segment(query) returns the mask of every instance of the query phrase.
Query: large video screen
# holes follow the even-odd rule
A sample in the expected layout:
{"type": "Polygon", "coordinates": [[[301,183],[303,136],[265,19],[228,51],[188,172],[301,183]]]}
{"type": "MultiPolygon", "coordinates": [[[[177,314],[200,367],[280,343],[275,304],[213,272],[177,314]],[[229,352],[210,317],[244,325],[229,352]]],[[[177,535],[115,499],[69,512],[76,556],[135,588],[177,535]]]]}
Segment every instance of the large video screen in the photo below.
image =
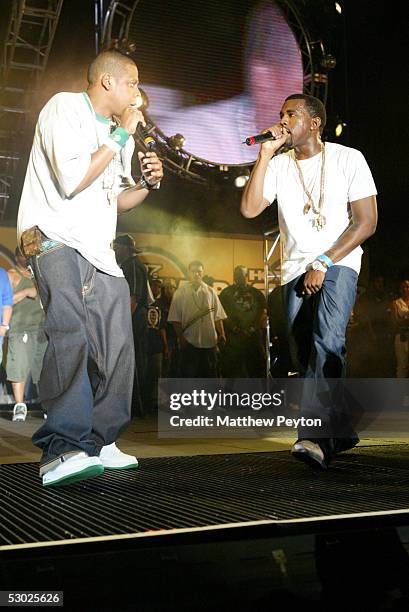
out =
{"type": "Polygon", "coordinates": [[[278,121],[280,108],[286,96],[303,91],[303,71],[301,53],[294,35],[277,4],[272,0],[160,0],[140,0],[131,23],[129,39],[136,44],[135,58],[140,70],[141,85],[149,97],[148,113],[167,137],[180,132],[186,139],[184,148],[198,157],[221,164],[238,164],[254,162],[258,153],[258,147],[242,144],[246,137],[259,133],[278,121]]]}

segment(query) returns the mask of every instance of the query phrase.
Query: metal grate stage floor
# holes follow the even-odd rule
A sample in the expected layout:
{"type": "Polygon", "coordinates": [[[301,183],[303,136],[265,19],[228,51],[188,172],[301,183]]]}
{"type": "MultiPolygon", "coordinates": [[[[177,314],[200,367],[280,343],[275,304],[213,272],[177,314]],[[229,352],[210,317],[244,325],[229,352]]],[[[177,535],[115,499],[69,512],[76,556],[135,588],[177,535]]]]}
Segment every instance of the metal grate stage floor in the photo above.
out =
{"type": "Polygon", "coordinates": [[[81,542],[88,540],[128,537],[145,539],[149,536],[172,535],[260,525],[308,531],[313,523],[331,520],[351,520],[355,518],[397,516],[405,523],[409,517],[409,446],[405,445],[363,447],[339,456],[328,471],[316,472],[296,461],[286,452],[194,456],[144,459],[139,469],[121,472],[106,472],[99,477],[57,489],[43,489],[38,474],[38,463],[0,465],[0,550],[81,542]]]}

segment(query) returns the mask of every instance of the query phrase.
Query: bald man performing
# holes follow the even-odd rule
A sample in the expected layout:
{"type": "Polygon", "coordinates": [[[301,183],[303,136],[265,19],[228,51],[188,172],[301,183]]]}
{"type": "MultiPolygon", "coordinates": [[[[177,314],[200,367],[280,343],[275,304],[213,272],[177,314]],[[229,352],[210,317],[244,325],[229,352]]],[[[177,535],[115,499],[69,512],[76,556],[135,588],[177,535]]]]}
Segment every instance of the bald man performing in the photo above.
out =
{"type": "Polygon", "coordinates": [[[132,59],[115,51],[104,51],[89,66],[87,93],[58,93],[45,106],[39,116],[21,198],[18,219],[18,241],[33,270],[46,316],[45,331],[49,340],[39,386],[41,401],[49,417],[33,437],[33,443],[42,449],[40,475],[44,486],[57,486],[98,475],[106,469],[125,469],[137,467],[137,459],[120,451],[114,443],[129,422],[134,363],[129,288],[117,263],[111,244],[115,236],[117,215],[142,203],[152,189],[158,188],[163,175],[161,163],[154,152],[139,152],[140,177],[136,184],[131,175],[131,161],[134,150],[134,135],[138,122],[144,123],[143,115],[136,106],[139,97],[137,68],[132,59]]]}

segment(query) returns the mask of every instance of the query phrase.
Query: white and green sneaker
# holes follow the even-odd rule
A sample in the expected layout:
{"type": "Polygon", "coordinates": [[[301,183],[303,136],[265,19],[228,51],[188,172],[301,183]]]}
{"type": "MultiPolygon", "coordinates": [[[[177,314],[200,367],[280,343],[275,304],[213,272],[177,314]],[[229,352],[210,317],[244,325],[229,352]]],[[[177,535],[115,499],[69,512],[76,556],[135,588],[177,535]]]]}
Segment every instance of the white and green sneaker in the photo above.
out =
{"type": "Polygon", "coordinates": [[[124,453],[118,449],[115,443],[110,444],[102,447],[99,457],[104,468],[109,469],[123,470],[127,469],[138,468],[138,461],[135,456],[129,455],[124,453]]]}
{"type": "Polygon", "coordinates": [[[40,470],[40,476],[42,476],[43,487],[64,486],[79,481],[97,476],[104,472],[104,467],[99,458],[94,456],[90,457],[85,451],[80,452],[60,457],[56,461],[51,464],[58,464],[45,472],[47,466],[43,466],[40,470]]]}

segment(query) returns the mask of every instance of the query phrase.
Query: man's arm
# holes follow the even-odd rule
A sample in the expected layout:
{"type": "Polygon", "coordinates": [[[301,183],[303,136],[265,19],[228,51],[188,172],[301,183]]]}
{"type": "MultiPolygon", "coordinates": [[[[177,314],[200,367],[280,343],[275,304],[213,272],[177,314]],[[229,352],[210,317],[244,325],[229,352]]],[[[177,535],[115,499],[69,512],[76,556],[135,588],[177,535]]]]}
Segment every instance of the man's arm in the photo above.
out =
{"type": "Polygon", "coordinates": [[[132,316],[136,310],[138,303],[137,296],[133,294],[132,293],[130,297],[131,311],[132,316]]]}
{"type": "Polygon", "coordinates": [[[264,196],[264,182],[269,162],[276,152],[285,142],[287,138],[287,133],[283,134],[283,129],[281,125],[277,124],[269,129],[275,138],[275,140],[267,141],[262,144],[258,158],[254,166],[249,180],[244,191],[241,202],[241,212],[244,217],[249,218],[253,218],[259,215],[270,203],[264,196]]]}
{"type": "Polygon", "coordinates": [[[212,293],[213,297],[214,313],[215,328],[217,333],[217,343],[223,345],[226,343],[226,339],[223,322],[223,319],[227,319],[227,316],[225,312],[221,302],[215,290],[211,288],[212,293]]]}
{"type": "Polygon", "coordinates": [[[37,296],[37,291],[35,287],[27,288],[17,292],[15,290],[19,283],[21,278],[19,273],[15,269],[11,268],[7,272],[12,290],[13,290],[13,305],[17,304],[27,297],[28,298],[35,299],[37,296]]]}
{"type": "Polygon", "coordinates": [[[6,331],[6,327],[4,326],[9,326],[11,318],[12,312],[12,306],[6,305],[2,307],[2,318],[0,326],[0,336],[4,336],[6,331]]]}
{"type": "Polygon", "coordinates": [[[15,289],[20,281],[20,276],[13,267],[7,271],[7,272],[9,279],[13,292],[15,291],[15,289]]]}
{"type": "MultiPolygon", "coordinates": [[[[145,180],[152,188],[159,183],[163,177],[163,171],[162,164],[155,152],[150,151],[145,153],[138,152],[138,156],[140,161],[142,175],[145,180]]],[[[117,205],[118,214],[119,214],[129,211],[143,202],[149,193],[149,189],[144,187],[143,188],[139,181],[135,186],[126,189],[118,196],[117,205]]]]}
{"type": "Polygon", "coordinates": [[[26,298],[35,299],[37,296],[37,291],[34,287],[30,287],[14,293],[13,298],[13,305],[15,305],[22,301],[22,300],[26,298]]]}
{"type": "Polygon", "coordinates": [[[182,349],[186,347],[188,343],[183,334],[182,324],[179,322],[173,321],[172,324],[174,328],[176,333],[179,346],[182,349]]]}
{"type": "Polygon", "coordinates": [[[3,305],[1,314],[2,316],[0,323],[0,336],[4,336],[10,323],[12,313],[13,305],[13,292],[11,284],[9,280],[9,276],[5,270],[1,269],[0,277],[0,281],[1,299],[3,305]]]}
{"type": "Polygon", "coordinates": [[[160,330],[160,335],[162,340],[163,348],[163,356],[165,360],[168,360],[170,355],[169,350],[167,335],[166,327],[161,327],[160,330]]]}
{"type": "MultiPolygon", "coordinates": [[[[345,257],[354,249],[360,245],[375,232],[377,224],[377,207],[376,196],[369,196],[350,203],[352,215],[352,223],[338,239],[331,248],[324,253],[334,263],[336,263],[345,257]]],[[[317,293],[321,288],[325,277],[325,273],[318,270],[311,270],[306,273],[304,281],[304,289],[307,294],[317,293]]]]}
{"type": "Polygon", "coordinates": [[[222,344],[226,344],[226,339],[224,329],[223,320],[220,319],[215,321],[215,326],[217,334],[217,342],[222,344]]]}
{"type": "Polygon", "coordinates": [[[91,160],[87,172],[77,187],[72,192],[69,196],[70,199],[75,196],[88,187],[100,176],[107,166],[112,160],[116,153],[106,145],[102,145],[98,150],[91,154],[91,160]]]}
{"type": "Polygon", "coordinates": [[[334,244],[325,254],[335,263],[339,261],[350,253],[354,249],[375,233],[377,225],[377,205],[376,196],[370,196],[365,198],[351,202],[352,223],[334,244]]]}

